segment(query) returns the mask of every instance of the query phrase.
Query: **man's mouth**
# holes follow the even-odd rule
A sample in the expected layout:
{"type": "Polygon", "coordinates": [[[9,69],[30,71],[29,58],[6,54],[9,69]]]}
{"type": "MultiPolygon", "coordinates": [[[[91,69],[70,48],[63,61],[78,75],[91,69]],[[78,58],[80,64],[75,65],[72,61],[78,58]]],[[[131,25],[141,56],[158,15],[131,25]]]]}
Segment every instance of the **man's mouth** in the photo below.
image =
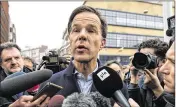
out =
{"type": "Polygon", "coordinates": [[[79,45],[76,49],[78,52],[82,52],[88,50],[88,48],[83,45],[79,45]]]}

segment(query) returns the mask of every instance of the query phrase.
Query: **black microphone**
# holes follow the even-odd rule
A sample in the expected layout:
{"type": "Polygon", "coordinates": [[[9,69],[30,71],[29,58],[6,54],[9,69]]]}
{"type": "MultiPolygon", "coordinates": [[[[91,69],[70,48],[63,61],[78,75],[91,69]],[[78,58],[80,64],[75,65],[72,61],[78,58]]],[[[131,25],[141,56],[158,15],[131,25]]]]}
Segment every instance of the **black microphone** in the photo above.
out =
{"type": "Polygon", "coordinates": [[[103,96],[98,92],[91,92],[89,95],[91,96],[97,105],[97,107],[112,107],[111,104],[111,103],[110,99],[103,96]]]}
{"type": "Polygon", "coordinates": [[[82,93],[78,94],[80,93],[74,93],[70,95],[65,99],[64,100],[62,106],[63,107],[97,107],[95,102],[90,95],[89,95],[82,93]]]}
{"type": "Polygon", "coordinates": [[[16,72],[8,76],[3,80],[6,80],[20,75],[27,74],[24,72],[16,72]]]}
{"type": "Polygon", "coordinates": [[[48,107],[62,107],[62,104],[65,98],[63,97],[65,96],[60,95],[56,95],[52,97],[48,104],[48,107]]]}
{"type": "Polygon", "coordinates": [[[28,73],[21,75],[11,78],[5,80],[1,82],[0,92],[0,96],[5,97],[13,96],[14,95],[24,91],[47,80],[52,76],[53,72],[51,70],[47,69],[42,69],[44,70],[40,70],[28,73]]]}
{"type": "Polygon", "coordinates": [[[122,93],[120,89],[124,88],[123,87],[123,84],[121,79],[117,72],[110,68],[106,66],[104,66],[100,68],[95,72],[93,74],[93,81],[96,88],[102,95],[108,98],[111,98],[112,97],[120,106],[125,107],[130,107],[130,106],[127,100],[122,93]]]}
{"type": "Polygon", "coordinates": [[[173,35],[174,31],[174,29],[169,29],[166,31],[166,35],[170,37],[173,35]]]}

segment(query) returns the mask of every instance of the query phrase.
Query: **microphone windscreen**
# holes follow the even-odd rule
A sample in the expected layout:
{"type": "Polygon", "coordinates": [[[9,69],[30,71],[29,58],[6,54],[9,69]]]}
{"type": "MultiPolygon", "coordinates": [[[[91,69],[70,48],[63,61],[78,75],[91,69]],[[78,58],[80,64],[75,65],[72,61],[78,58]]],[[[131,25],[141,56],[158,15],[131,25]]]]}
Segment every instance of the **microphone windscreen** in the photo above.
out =
{"type": "Polygon", "coordinates": [[[90,95],[93,99],[97,105],[97,107],[112,107],[110,99],[103,96],[98,92],[91,92],[90,95]]]}
{"type": "Polygon", "coordinates": [[[62,104],[65,98],[63,97],[65,96],[60,95],[57,95],[53,96],[49,102],[48,107],[62,107],[62,104]]]}
{"type": "Polygon", "coordinates": [[[9,79],[20,75],[27,74],[24,72],[16,72],[6,77],[4,80],[9,79]]]}
{"type": "Polygon", "coordinates": [[[0,96],[6,96],[4,97],[11,96],[12,96],[19,93],[24,91],[30,88],[43,82],[47,80],[52,76],[53,72],[51,70],[47,69],[42,69],[44,70],[40,70],[28,73],[21,75],[8,79],[5,80],[1,82],[0,92],[0,96]]]}
{"type": "Polygon", "coordinates": [[[80,93],[74,93],[70,95],[65,99],[64,100],[62,106],[63,107],[97,107],[96,104],[90,95],[89,95],[82,93],[78,94],[80,93]]]}
{"type": "Polygon", "coordinates": [[[102,95],[109,98],[113,96],[114,92],[123,88],[123,84],[121,79],[117,72],[114,70],[106,66],[104,66],[100,68],[95,72],[93,74],[93,81],[96,88],[102,95]]]}

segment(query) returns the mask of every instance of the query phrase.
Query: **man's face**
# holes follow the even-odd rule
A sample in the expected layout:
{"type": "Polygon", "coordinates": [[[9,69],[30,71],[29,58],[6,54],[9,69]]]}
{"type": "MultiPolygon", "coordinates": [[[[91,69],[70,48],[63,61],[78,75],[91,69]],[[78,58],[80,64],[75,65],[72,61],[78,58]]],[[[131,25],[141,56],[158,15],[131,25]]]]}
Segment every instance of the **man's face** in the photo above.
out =
{"type": "Polygon", "coordinates": [[[174,48],[174,44],[176,43],[173,43],[171,47],[169,49],[166,54],[166,59],[167,59],[165,63],[160,69],[159,71],[164,74],[164,85],[165,83],[164,88],[164,90],[167,92],[171,93],[175,93],[175,87],[174,89],[175,84],[174,82],[175,74],[174,70],[175,62],[175,58],[174,53],[175,55],[174,48]]]}
{"type": "Polygon", "coordinates": [[[25,59],[24,62],[24,66],[30,69],[31,70],[33,70],[33,63],[29,60],[25,59]]]}
{"type": "Polygon", "coordinates": [[[21,71],[23,67],[24,63],[19,50],[16,48],[8,48],[10,49],[5,49],[3,50],[1,55],[2,61],[1,66],[5,71],[9,73],[13,73],[19,71],[21,71]]]}
{"type": "Polygon", "coordinates": [[[92,60],[93,58],[94,60],[97,58],[98,54],[99,51],[103,48],[105,44],[105,40],[103,40],[101,30],[101,24],[100,20],[97,15],[94,14],[89,12],[83,12],[78,14],[77,14],[73,20],[71,27],[71,31],[69,37],[71,48],[71,53],[75,60],[79,62],[88,62],[92,60]]]}

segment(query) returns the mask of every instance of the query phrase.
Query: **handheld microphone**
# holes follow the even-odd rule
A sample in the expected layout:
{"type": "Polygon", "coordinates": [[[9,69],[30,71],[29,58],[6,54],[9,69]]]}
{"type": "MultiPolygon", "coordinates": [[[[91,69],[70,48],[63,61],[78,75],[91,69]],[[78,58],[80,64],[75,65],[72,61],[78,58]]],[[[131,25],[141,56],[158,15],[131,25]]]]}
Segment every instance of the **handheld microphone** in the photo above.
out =
{"type": "Polygon", "coordinates": [[[57,95],[53,96],[49,102],[48,107],[62,107],[62,104],[65,98],[63,97],[65,96],[60,95],[57,95]]]}
{"type": "Polygon", "coordinates": [[[97,107],[112,107],[111,104],[111,103],[110,99],[103,96],[98,92],[91,92],[90,95],[93,99],[97,105],[97,107]]]}
{"type": "Polygon", "coordinates": [[[80,93],[74,93],[72,94],[65,99],[64,100],[62,106],[63,107],[97,107],[96,104],[90,95],[89,95],[82,93],[78,94],[80,93]]]}
{"type": "Polygon", "coordinates": [[[106,66],[104,66],[100,68],[95,72],[93,74],[93,81],[96,88],[102,95],[108,98],[111,98],[112,97],[120,106],[125,107],[130,107],[130,106],[127,100],[124,96],[120,90],[121,89],[123,88],[123,84],[121,79],[117,72],[110,68],[106,66]]]}
{"type": "Polygon", "coordinates": [[[16,72],[8,76],[3,80],[5,80],[15,77],[19,76],[20,75],[27,74],[24,72],[16,72]]]}
{"type": "Polygon", "coordinates": [[[40,70],[28,73],[14,77],[13,78],[7,79],[1,82],[0,92],[0,96],[1,96],[5,97],[12,96],[19,93],[24,91],[30,88],[43,82],[47,80],[51,77],[53,73],[52,71],[47,69],[42,69],[44,70],[40,70]]]}

